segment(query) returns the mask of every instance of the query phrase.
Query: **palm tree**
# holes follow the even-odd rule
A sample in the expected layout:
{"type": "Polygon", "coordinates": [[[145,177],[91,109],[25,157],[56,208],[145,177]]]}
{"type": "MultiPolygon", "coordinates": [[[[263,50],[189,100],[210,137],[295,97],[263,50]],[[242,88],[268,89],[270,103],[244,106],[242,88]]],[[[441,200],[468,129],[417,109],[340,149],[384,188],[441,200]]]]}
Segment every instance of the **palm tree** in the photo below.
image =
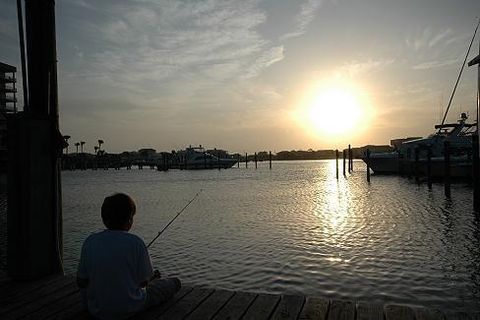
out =
{"type": "Polygon", "coordinates": [[[68,140],[72,137],[68,135],[67,135],[63,136],[63,137],[66,143],[66,155],[68,155],[68,140]]]}
{"type": "Polygon", "coordinates": [[[81,153],[83,153],[84,152],[83,147],[85,145],[85,141],[81,141],[80,144],[81,149],[81,153]]]}
{"type": "Polygon", "coordinates": [[[105,142],[103,140],[99,139],[98,142],[98,149],[100,152],[101,149],[101,145],[105,142]]]}
{"type": "Polygon", "coordinates": [[[77,141],[74,145],[76,146],[76,152],[78,155],[78,149],[80,145],[79,141],[78,143],[77,141]]]}

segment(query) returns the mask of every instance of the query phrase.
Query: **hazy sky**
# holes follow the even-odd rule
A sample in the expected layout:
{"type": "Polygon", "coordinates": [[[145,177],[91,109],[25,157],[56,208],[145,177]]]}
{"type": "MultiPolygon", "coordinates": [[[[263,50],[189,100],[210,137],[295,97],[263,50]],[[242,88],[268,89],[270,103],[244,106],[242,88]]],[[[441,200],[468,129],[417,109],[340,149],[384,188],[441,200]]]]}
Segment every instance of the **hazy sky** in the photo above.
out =
{"type": "MultiPolygon", "coordinates": [[[[91,152],[96,139],[105,139],[105,150],[113,152],[150,147],[160,150],[178,149],[193,144],[223,148],[233,152],[272,150],[343,148],[348,143],[358,146],[369,144],[388,144],[391,138],[430,134],[445,108],[480,13],[479,0],[288,0],[209,0],[205,1],[131,0],[56,0],[59,91],[62,133],[72,135],[71,142],[86,141],[86,150],[91,152]],[[316,115],[327,121],[312,121],[312,108],[319,100],[325,110],[316,115]],[[326,133],[316,127],[326,126],[337,133],[326,133]],[[342,92],[351,99],[338,98],[338,92],[342,92]],[[342,104],[353,105],[348,113],[342,104]]],[[[0,61],[20,67],[15,0],[0,0],[0,61]]],[[[477,67],[465,69],[449,118],[453,122],[460,112],[468,111],[474,119],[477,67]]],[[[477,37],[470,58],[477,56],[479,44],[477,37]]]]}

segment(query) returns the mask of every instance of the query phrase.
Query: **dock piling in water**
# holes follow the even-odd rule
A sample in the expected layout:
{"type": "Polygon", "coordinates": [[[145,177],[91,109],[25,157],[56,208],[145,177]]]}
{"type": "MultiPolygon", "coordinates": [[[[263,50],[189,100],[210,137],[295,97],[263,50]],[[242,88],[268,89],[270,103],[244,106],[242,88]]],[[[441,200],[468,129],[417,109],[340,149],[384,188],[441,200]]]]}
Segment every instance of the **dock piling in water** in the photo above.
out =
{"type": "Polygon", "coordinates": [[[444,141],[444,190],[446,198],[451,196],[451,191],[450,170],[450,145],[449,141],[444,141]]]}
{"type": "Polygon", "coordinates": [[[366,157],[367,161],[366,160],[367,166],[367,182],[370,182],[370,165],[369,167],[370,159],[370,151],[367,147],[366,153],[366,157]]]}
{"type": "Polygon", "coordinates": [[[349,143],[348,148],[348,172],[350,175],[351,171],[351,161],[352,161],[351,157],[352,155],[351,150],[351,146],[349,143]]]}
{"type": "Polygon", "coordinates": [[[257,154],[255,151],[254,155],[255,169],[257,169],[257,154]]]}
{"type": "Polygon", "coordinates": [[[245,168],[248,168],[248,155],[249,154],[245,153],[245,168]]]}
{"type": "Polygon", "coordinates": [[[338,181],[339,177],[339,153],[338,149],[335,150],[336,158],[336,178],[338,181]]]}
{"type": "Polygon", "coordinates": [[[343,153],[343,175],[346,176],[346,151],[344,148],[343,153]]]}
{"type": "Polygon", "coordinates": [[[271,171],[272,167],[272,153],[273,152],[269,151],[269,168],[271,171]]]}
{"type": "Polygon", "coordinates": [[[429,189],[433,188],[432,187],[432,181],[431,170],[432,162],[431,164],[432,150],[430,144],[427,149],[427,184],[429,189]]]}
{"type": "Polygon", "coordinates": [[[476,212],[480,212],[480,174],[480,168],[479,136],[475,134],[472,137],[473,157],[472,162],[473,166],[472,170],[473,194],[473,207],[476,212]]]}

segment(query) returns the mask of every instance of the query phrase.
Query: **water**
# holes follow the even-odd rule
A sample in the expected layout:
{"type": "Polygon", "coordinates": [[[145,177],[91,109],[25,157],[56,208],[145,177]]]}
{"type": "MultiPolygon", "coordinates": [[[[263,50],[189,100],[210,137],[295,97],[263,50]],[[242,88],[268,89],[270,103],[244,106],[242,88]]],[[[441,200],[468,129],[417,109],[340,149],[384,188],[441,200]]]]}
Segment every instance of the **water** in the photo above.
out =
{"type": "Polygon", "coordinates": [[[335,161],[307,161],[303,162],[275,162],[271,171],[266,163],[260,163],[258,171],[251,167],[244,169],[157,172],[152,170],[90,171],[63,172],[65,269],[69,273],[75,272],[81,245],[90,232],[101,229],[100,207],[104,197],[115,192],[127,192],[137,201],[137,211],[133,231],[148,243],[167,222],[201,189],[201,194],[150,249],[154,264],[163,274],[180,276],[183,281],[196,285],[256,292],[302,294],[338,298],[347,298],[380,303],[390,302],[437,308],[446,311],[480,311],[480,224],[472,210],[472,189],[461,184],[454,185],[451,201],[443,197],[443,185],[434,185],[432,190],[405,178],[390,176],[372,176],[372,184],[367,184],[363,162],[355,161],[355,172],[349,177],[335,180],[335,161]]]}

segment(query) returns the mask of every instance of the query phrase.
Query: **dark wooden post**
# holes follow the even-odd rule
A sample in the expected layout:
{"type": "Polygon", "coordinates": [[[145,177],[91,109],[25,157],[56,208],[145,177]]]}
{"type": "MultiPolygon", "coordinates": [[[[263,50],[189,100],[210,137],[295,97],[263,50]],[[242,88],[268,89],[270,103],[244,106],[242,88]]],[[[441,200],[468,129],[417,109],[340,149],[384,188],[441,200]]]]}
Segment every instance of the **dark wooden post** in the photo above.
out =
{"type": "Polygon", "coordinates": [[[245,153],[245,168],[248,168],[248,155],[249,154],[245,153]]]}
{"type": "Polygon", "coordinates": [[[431,166],[432,166],[431,160],[432,156],[432,149],[430,145],[429,144],[427,151],[427,184],[429,189],[433,188],[432,187],[431,166]]]}
{"type": "Polygon", "coordinates": [[[473,166],[472,171],[473,189],[473,204],[475,212],[480,212],[480,171],[479,138],[477,134],[472,135],[473,158],[472,161],[473,166]]]}
{"type": "Polygon", "coordinates": [[[366,150],[367,168],[367,182],[370,182],[370,164],[369,166],[370,160],[370,150],[368,149],[366,150]]]}
{"type": "Polygon", "coordinates": [[[444,141],[444,188],[446,198],[451,196],[451,191],[450,170],[450,145],[449,141],[444,141]]]}
{"type": "Polygon", "coordinates": [[[8,151],[7,230],[8,235],[7,246],[7,266],[9,277],[16,279],[32,279],[54,274],[63,273],[62,263],[63,247],[60,159],[63,146],[61,144],[62,137],[59,131],[58,113],[55,18],[55,2],[51,0],[25,2],[25,21],[27,46],[28,92],[29,104],[25,106],[23,113],[17,113],[8,119],[8,151]]]}
{"type": "Polygon", "coordinates": [[[346,176],[346,151],[344,148],[343,153],[343,175],[346,176]]]}
{"type": "Polygon", "coordinates": [[[348,173],[352,172],[351,171],[351,146],[349,143],[348,148],[348,173]]]}
{"type": "Polygon", "coordinates": [[[257,153],[255,152],[254,154],[255,168],[256,170],[257,168],[257,153]]]}
{"type": "Polygon", "coordinates": [[[269,168],[271,171],[272,167],[272,153],[273,152],[269,151],[269,168]]]}
{"type": "Polygon", "coordinates": [[[338,149],[335,150],[336,158],[336,178],[338,181],[339,177],[339,153],[338,149]]]}
{"type": "Polygon", "coordinates": [[[415,180],[418,184],[419,182],[419,149],[417,146],[414,150],[415,161],[414,166],[414,172],[415,180]]]}

